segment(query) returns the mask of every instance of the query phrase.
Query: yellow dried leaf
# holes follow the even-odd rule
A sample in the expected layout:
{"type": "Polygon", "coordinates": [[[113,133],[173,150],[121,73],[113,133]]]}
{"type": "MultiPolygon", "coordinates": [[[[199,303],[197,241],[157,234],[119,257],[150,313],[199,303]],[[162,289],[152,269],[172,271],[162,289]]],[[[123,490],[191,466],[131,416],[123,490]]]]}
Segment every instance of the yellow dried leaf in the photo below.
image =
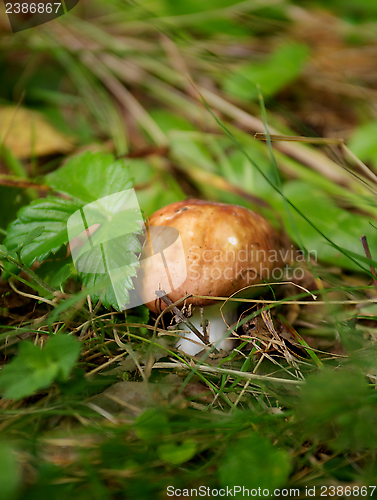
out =
{"type": "Polygon", "coordinates": [[[14,156],[20,159],[28,158],[32,155],[41,156],[57,153],[66,153],[72,150],[74,146],[72,138],[65,136],[54,128],[41,113],[20,107],[12,106],[0,107],[0,142],[10,149],[14,156]]]}

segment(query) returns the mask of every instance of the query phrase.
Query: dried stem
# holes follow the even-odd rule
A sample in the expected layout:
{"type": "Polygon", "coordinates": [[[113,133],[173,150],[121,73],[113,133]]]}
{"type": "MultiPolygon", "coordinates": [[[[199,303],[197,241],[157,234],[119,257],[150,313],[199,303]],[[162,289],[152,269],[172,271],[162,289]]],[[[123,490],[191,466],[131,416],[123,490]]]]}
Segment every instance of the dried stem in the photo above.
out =
{"type": "MultiPolygon", "coordinates": [[[[343,139],[333,138],[308,137],[298,136],[278,135],[276,134],[270,134],[268,138],[272,141],[297,142],[303,142],[312,144],[331,145],[343,145],[344,143],[343,139]]],[[[254,138],[258,140],[267,141],[267,133],[260,133],[258,132],[254,134],[254,138]]]]}
{"type": "MultiPolygon", "coordinates": [[[[200,333],[197,329],[179,309],[175,306],[174,305],[171,309],[179,318],[181,321],[185,323],[188,327],[204,344],[209,345],[210,343],[205,337],[202,333],[200,333]]],[[[155,291],[156,295],[167,305],[172,307],[173,303],[167,296],[165,291],[161,290],[157,291],[155,291]]]]}
{"type": "MultiPolygon", "coordinates": [[[[367,238],[364,234],[360,239],[360,241],[361,241],[367,258],[372,260],[372,258],[367,240],[367,238]]],[[[375,286],[377,286],[377,279],[376,272],[375,268],[371,265],[370,266],[371,272],[373,275],[374,276],[373,281],[375,286]]]]}

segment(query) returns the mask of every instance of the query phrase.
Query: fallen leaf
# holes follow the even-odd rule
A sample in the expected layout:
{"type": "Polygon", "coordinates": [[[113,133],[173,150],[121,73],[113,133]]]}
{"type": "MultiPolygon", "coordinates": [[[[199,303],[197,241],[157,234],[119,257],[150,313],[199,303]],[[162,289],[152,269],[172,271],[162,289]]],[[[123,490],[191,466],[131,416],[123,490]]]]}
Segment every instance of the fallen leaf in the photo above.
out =
{"type": "Polygon", "coordinates": [[[41,113],[20,107],[12,106],[0,107],[0,142],[10,149],[13,155],[20,159],[28,158],[32,155],[41,156],[57,153],[66,153],[72,150],[74,146],[73,139],[62,134],[51,125],[41,113]]]}
{"type": "Polygon", "coordinates": [[[102,393],[90,399],[90,401],[105,410],[111,413],[124,413],[131,416],[137,416],[143,411],[168,401],[173,398],[176,392],[176,387],[170,383],[158,383],[160,384],[129,381],[123,381],[115,384],[107,389],[102,393]]]}

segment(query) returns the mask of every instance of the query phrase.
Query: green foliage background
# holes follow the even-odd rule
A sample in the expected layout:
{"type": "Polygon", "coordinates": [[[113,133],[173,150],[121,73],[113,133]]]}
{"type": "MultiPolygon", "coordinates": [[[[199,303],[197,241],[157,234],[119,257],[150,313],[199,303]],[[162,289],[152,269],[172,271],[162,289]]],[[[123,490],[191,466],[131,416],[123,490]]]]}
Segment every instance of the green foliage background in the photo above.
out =
{"type": "MultiPolygon", "coordinates": [[[[375,101],[377,78],[372,70],[377,52],[377,7],[370,1],[238,2],[234,0],[189,1],[155,0],[135,2],[82,0],[71,13],[51,23],[13,35],[2,12],[0,19],[0,136],[0,222],[3,280],[1,284],[0,459],[0,490],[4,499],[38,498],[71,499],[165,498],[167,485],[180,489],[200,487],[295,488],[336,485],[354,492],[376,485],[376,299],[370,268],[377,253],[376,169],[377,165],[375,101]],[[275,325],[291,311],[285,303],[298,301],[299,311],[291,326],[303,349],[287,358],[274,354],[257,358],[255,344],[236,350],[221,359],[204,356],[192,359],[176,350],[174,333],[156,326],[143,305],[125,314],[117,310],[114,293],[102,294],[99,276],[79,277],[67,254],[67,219],[87,203],[134,186],[142,210],[147,216],[166,204],[191,196],[240,205],[262,212],[302,250],[318,257],[309,287],[321,305],[314,307],[309,290],[297,289],[283,297],[277,290],[265,297],[264,310],[272,309],[275,325]],[[17,106],[40,116],[26,139],[26,124],[15,132],[16,145],[10,141],[12,133],[1,128],[6,108],[17,106]],[[339,143],[273,143],[273,150],[252,136],[268,129],[274,134],[345,139],[349,151],[339,143]],[[366,234],[373,260],[366,258],[359,240],[366,234]],[[48,135],[42,126],[46,121],[54,130],[48,135]],[[19,153],[26,140],[27,155],[19,153]]],[[[139,250],[136,236],[124,246],[130,264],[139,250]]],[[[121,286],[126,299],[132,285],[131,274],[122,276],[121,286]]],[[[244,321],[259,317],[262,309],[253,308],[244,321]]]]}

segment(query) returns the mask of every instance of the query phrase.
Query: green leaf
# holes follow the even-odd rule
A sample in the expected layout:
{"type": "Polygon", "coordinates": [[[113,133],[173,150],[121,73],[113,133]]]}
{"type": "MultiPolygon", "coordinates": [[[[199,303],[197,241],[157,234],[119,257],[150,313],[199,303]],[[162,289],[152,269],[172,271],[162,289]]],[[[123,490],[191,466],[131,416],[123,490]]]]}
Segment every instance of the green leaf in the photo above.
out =
{"type": "Polygon", "coordinates": [[[297,411],[302,420],[302,424],[308,437],[326,441],[328,447],[337,450],[344,450],[361,451],[367,449],[375,449],[377,445],[377,428],[376,415],[377,407],[376,403],[372,404],[371,397],[375,395],[364,378],[360,373],[344,370],[332,370],[328,369],[308,377],[297,411]]]}
{"type": "MultiPolygon", "coordinates": [[[[220,480],[223,487],[227,487],[232,488],[241,485],[248,489],[268,489],[272,490],[283,486],[287,482],[291,467],[291,461],[288,453],[275,447],[266,439],[254,433],[248,437],[231,444],[223,460],[219,469],[220,480]]],[[[243,498],[241,493],[238,497],[236,493],[235,498],[243,498]]]]}
{"type": "Polygon", "coordinates": [[[70,159],[66,164],[55,171],[47,175],[45,179],[45,183],[57,191],[70,196],[82,205],[84,205],[118,192],[132,188],[133,183],[130,178],[130,172],[123,160],[115,160],[111,154],[105,155],[100,152],[86,152],[70,159]]]}
{"type": "Polygon", "coordinates": [[[240,99],[255,99],[258,97],[257,84],[261,86],[262,93],[268,95],[274,95],[299,76],[307,59],[309,50],[307,46],[300,43],[291,42],[281,46],[266,60],[268,61],[247,63],[236,70],[228,77],[224,81],[224,90],[240,99]]]}
{"type": "Polygon", "coordinates": [[[171,132],[178,131],[178,132],[187,131],[195,131],[195,128],[190,121],[184,118],[183,116],[165,108],[157,108],[150,111],[150,115],[164,133],[167,135],[171,132]]]}
{"type": "Polygon", "coordinates": [[[127,313],[126,322],[129,323],[139,323],[144,324],[148,323],[150,315],[150,311],[149,310],[146,306],[142,305],[136,307],[130,311],[131,315],[127,313]]]}
{"type": "Polygon", "coordinates": [[[168,443],[158,446],[157,451],[159,457],[163,460],[167,462],[175,465],[179,465],[188,461],[192,459],[195,455],[197,451],[197,447],[195,442],[191,439],[187,439],[180,444],[172,443],[168,443]]]}
{"type": "Polygon", "coordinates": [[[184,200],[186,197],[179,184],[170,175],[164,175],[161,179],[154,182],[146,188],[137,192],[139,202],[147,214],[151,214],[160,208],[176,201],[184,200]]]}
{"type": "MultiPolygon", "coordinates": [[[[35,272],[44,282],[48,284],[55,289],[58,289],[64,285],[68,279],[70,277],[76,273],[73,263],[71,259],[66,259],[65,256],[60,257],[60,258],[45,262],[41,264],[41,266],[37,268],[35,272]]],[[[58,254],[64,252],[58,252],[58,254]]]]}
{"type": "Polygon", "coordinates": [[[153,409],[149,409],[142,413],[138,418],[135,424],[135,430],[138,438],[146,442],[149,442],[163,435],[169,434],[169,426],[168,421],[166,417],[161,411],[153,409]]]}
{"type": "Polygon", "coordinates": [[[18,214],[18,219],[11,223],[8,229],[8,233],[4,243],[10,252],[22,245],[24,245],[20,253],[22,262],[30,267],[37,259],[40,263],[44,260],[52,253],[56,253],[62,246],[68,242],[67,223],[68,218],[80,207],[75,202],[53,197],[35,200],[27,206],[22,208],[18,214]],[[44,231],[28,243],[24,244],[30,234],[42,225],[44,226],[44,231]]]}
{"type": "Polygon", "coordinates": [[[18,355],[0,371],[0,391],[3,397],[10,399],[18,400],[31,395],[37,391],[49,387],[54,380],[67,380],[68,376],[78,359],[80,351],[80,344],[73,336],[59,335],[49,339],[45,346],[42,348],[27,341],[21,342],[18,355]]]}
{"type": "Polygon", "coordinates": [[[72,257],[82,283],[87,286],[101,285],[97,293],[91,293],[92,297],[95,301],[102,297],[103,304],[108,308],[112,306],[121,311],[129,301],[129,290],[133,289],[132,277],[136,276],[136,269],[139,264],[136,254],[142,251],[142,247],[136,236],[142,232],[143,217],[137,205],[137,198],[131,189],[93,202],[74,214],[68,222],[68,231],[70,238],[78,236],[81,242],[77,247],[72,249],[72,257]],[[93,227],[99,224],[98,228],[88,238],[85,232],[85,227],[93,227]]]}
{"type": "Polygon", "coordinates": [[[61,392],[67,395],[80,395],[82,399],[84,393],[87,391],[90,381],[85,376],[86,373],[84,369],[76,367],[72,371],[70,376],[67,381],[61,380],[57,380],[57,383],[61,392]]]}
{"type": "MultiPolygon", "coordinates": [[[[230,168],[226,170],[222,169],[221,173],[233,184],[266,199],[276,195],[276,193],[271,186],[258,170],[252,166],[242,152],[236,149],[229,156],[230,168]]],[[[244,149],[248,154],[258,165],[269,179],[274,183],[276,178],[270,161],[266,158],[265,151],[260,149],[260,144],[257,143],[251,147],[247,145],[244,149]]]]}
{"type": "Polygon", "coordinates": [[[13,250],[14,253],[17,253],[28,244],[38,237],[42,234],[44,230],[44,226],[39,226],[35,228],[34,228],[26,237],[24,241],[19,244],[18,247],[13,250]]]}
{"type": "Polygon", "coordinates": [[[47,355],[51,356],[52,359],[58,362],[58,373],[59,379],[63,381],[67,380],[72,369],[75,365],[79,357],[81,346],[79,342],[72,336],[62,335],[57,335],[49,339],[49,341],[44,349],[47,350],[47,355]]]}
{"type": "MultiPolygon", "coordinates": [[[[373,249],[377,247],[377,231],[370,225],[368,217],[360,215],[338,207],[328,195],[317,187],[302,181],[292,181],[285,184],[284,191],[285,196],[313,223],[335,244],[351,256],[357,254],[356,260],[363,262],[359,254],[363,251],[360,237],[366,234],[373,257],[373,249]]],[[[271,197],[270,202],[281,215],[285,224],[286,229],[290,236],[296,243],[300,244],[297,234],[313,259],[360,271],[362,269],[344,255],[336,248],[332,246],[302,217],[295,211],[291,209],[292,219],[288,216],[281,197],[271,197]],[[296,228],[292,224],[293,218],[296,228]]],[[[366,266],[362,263],[362,268],[366,266]]]]}
{"type": "Polygon", "coordinates": [[[349,140],[349,147],[358,158],[363,161],[366,162],[372,161],[377,166],[377,145],[376,141],[377,127],[377,121],[373,121],[362,125],[357,128],[352,134],[349,140]]]}
{"type": "MultiPolygon", "coordinates": [[[[77,236],[84,246],[72,251],[75,266],[84,285],[89,286],[95,285],[98,292],[92,294],[93,300],[97,300],[104,295],[103,302],[106,307],[112,306],[119,309],[127,303],[129,298],[129,290],[133,288],[132,277],[136,275],[136,268],[138,261],[135,254],[142,251],[136,235],[141,233],[143,218],[139,209],[137,200],[131,187],[130,173],[121,160],[116,161],[112,155],[87,152],[73,158],[65,165],[46,177],[46,182],[56,190],[72,197],[74,201],[51,197],[36,201],[20,210],[18,219],[10,224],[7,237],[4,242],[9,252],[19,251],[22,262],[29,267],[37,260],[42,263],[51,253],[57,253],[64,245],[77,236]],[[89,238],[83,237],[87,228],[95,225],[99,228],[89,238]]],[[[37,272],[56,288],[60,288],[73,272],[71,261],[65,261],[64,255],[61,262],[47,263],[37,272]]]]}
{"type": "Polygon", "coordinates": [[[0,484],[1,500],[11,500],[15,498],[20,485],[21,479],[20,471],[16,460],[15,451],[9,443],[0,443],[0,484]]]}
{"type": "Polygon", "coordinates": [[[95,272],[85,272],[79,273],[80,279],[84,286],[91,287],[96,285],[100,285],[100,291],[90,293],[94,302],[102,298],[103,305],[108,308],[111,306],[120,311],[129,301],[129,290],[133,289],[132,277],[136,276],[136,272],[139,262],[134,252],[130,251],[130,247],[134,250],[141,251],[140,243],[134,235],[125,235],[123,237],[108,241],[94,248],[93,252],[89,252],[78,262],[81,267],[90,269],[95,272]]]}
{"type": "Polygon", "coordinates": [[[302,394],[298,415],[301,415],[309,427],[313,425],[322,425],[333,420],[336,415],[350,409],[355,409],[360,406],[368,395],[368,386],[360,374],[345,370],[332,371],[328,369],[307,377],[307,383],[302,394]]]}

